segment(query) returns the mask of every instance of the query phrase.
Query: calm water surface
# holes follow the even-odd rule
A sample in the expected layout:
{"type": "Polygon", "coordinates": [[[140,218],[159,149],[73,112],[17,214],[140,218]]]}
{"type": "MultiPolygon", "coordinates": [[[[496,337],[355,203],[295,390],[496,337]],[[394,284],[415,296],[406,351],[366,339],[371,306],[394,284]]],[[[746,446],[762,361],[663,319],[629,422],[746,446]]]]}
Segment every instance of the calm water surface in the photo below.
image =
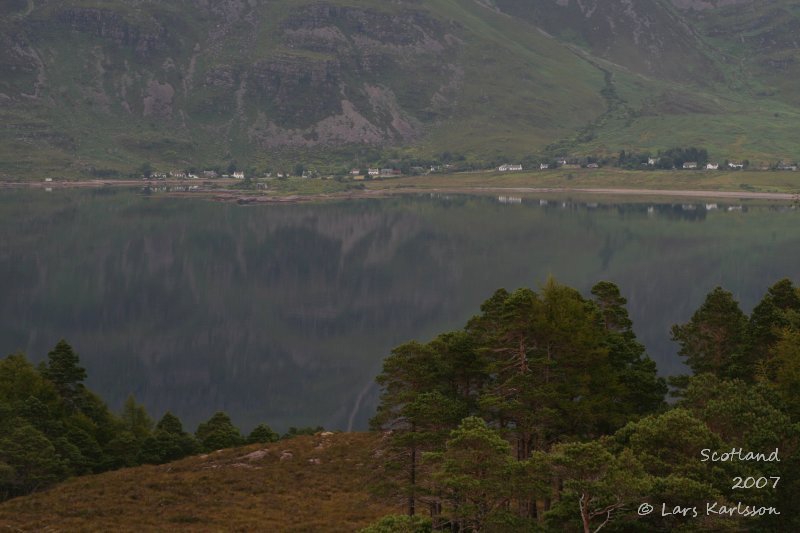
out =
{"type": "Polygon", "coordinates": [[[390,348],[409,339],[425,340],[440,332],[460,327],[498,287],[538,286],[550,275],[585,292],[598,280],[614,280],[628,299],[635,330],[664,375],[682,371],[668,332],[671,324],[687,320],[713,286],[721,285],[733,291],[747,313],[774,281],[785,276],[800,280],[800,214],[787,206],[684,205],[665,203],[619,205],[556,200],[474,197],[411,197],[305,205],[241,206],[115,190],[87,191],[3,191],[0,202],[0,352],[23,351],[38,362],[62,336],[74,345],[89,373],[88,384],[117,409],[131,392],[156,418],[169,408],[190,428],[222,408],[245,430],[264,420],[277,429],[304,425],[364,429],[378,397],[372,382],[390,348]]]}

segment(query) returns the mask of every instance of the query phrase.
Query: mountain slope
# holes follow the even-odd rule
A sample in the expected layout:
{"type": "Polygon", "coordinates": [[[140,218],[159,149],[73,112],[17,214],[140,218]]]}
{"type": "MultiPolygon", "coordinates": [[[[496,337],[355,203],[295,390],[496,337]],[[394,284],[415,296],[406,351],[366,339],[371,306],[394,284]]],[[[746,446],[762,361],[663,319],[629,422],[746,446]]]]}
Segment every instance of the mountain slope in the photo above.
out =
{"type": "Polygon", "coordinates": [[[800,39],[797,33],[797,28],[800,17],[800,4],[785,0],[770,0],[764,1],[738,0],[734,2],[719,2],[715,9],[704,3],[694,5],[695,9],[685,13],[716,48],[724,52],[736,70],[742,89],[758,97],[772,97],[795,106],[800,105],[800,39]]]}
{"type": "Polygon", "coordinates": [[[675,144],[709,144],[720,158],[792,157],[791,147],[775,140],[800,133],[792,88],[797,84],[792,59],[790,28],[797,15],[786,2],[752,3],[742,15],[734,7],[696,11],[684,1],[602,2],[595,0],[395,0],[303,0],[241,1],[2,0],[0,8],[0,176],[19,177],[29,173],[110,175],[129,171],[147,161],[163,168],[236,164],[259,169],[301,161],[328,167],[378,160],[394,151],[429,158],[446,150],[481,162],[544,153],[612,153],[622,148],[665,148],[675,144]],[[786,67],[761,80],[754,68],[765,56],[763,38],[738,47],[733,37],[752,29],[782,34],[774,60],[786,67]],[[750,142],[728,132],[728,124],[761,132],[750,142]],[[766,83],[776,89],[756,90],[766,83]]]}
{"type": "Polygon", "coordinates": [[[611,2],[600,0],[494,0],[494,4],[502,11],[542,28],[563,41],[583,46],[597,57],[604,58],[635,72],[660,79],[685,82],[700,81],[705,83],[723,81],[723,76],[707,53],[703,42],[687,22],[659,0],[619,1],[611,2]]]}

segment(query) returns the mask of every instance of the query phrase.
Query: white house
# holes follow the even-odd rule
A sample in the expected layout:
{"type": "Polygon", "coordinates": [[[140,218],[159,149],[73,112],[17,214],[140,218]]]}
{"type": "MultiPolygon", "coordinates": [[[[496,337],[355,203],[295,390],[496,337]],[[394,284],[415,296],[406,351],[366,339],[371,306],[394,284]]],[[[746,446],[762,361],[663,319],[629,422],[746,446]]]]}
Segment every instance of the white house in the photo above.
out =
{"type": "Polygon", "coordinates": [[[697,169],[698,167],[698,163],[696,162],[684,162],[682,168],[685,169],[697,169]]]}
{"type": "Polygon", "coordinates": [[[242,171],[238,171],[240,172],[234,172],[233,174],[233,178],[238,179],[244,179],[244,172],[242,171]]]}
{"type": "Polygon", "coordinates": [[[652,157],[648,158],[648,163],[647,163],[649,166],[653,166],[657,164],[659,162],[660,158],[655,158],[652,157]]]}
{"type": "Polygon", "coordinates": [[[498,167],[498,171],[504,172],[507,171],[519,171],[523,170],[523,169],[522,165],[516,164],[505,164],[498,167]]]}
{"type": "Polygon", "coordinates": [[[719,168],[719,164],[715,163],[708,163],[705,168],[707,169],[705,170],[718,170],[719,168]]]}
{"type": "Polygon", "coordinates": [[[549,164],[543,163],[541,164],[540,165],[540,170],[544,170],[549,169],[549,164]]]}
{"type": "Polygon", "coordinates": [[[505,204],[521,204],[522,202],[522,198],[520,197],[506,196],[498,196],[498,202],[505,204]]]}
{"type": "Polygon", "coordinates": [[[741,163],[737,163],[729,162],[728,164],[729,168],[734,169],[743,169],[744,165],[741,163]]]}
{"type": "Polygon", "coordinates": [[[380,175],[380,170],[376,168],[368,168],[368,175],[371,176],[376,176],[380,175]]]}

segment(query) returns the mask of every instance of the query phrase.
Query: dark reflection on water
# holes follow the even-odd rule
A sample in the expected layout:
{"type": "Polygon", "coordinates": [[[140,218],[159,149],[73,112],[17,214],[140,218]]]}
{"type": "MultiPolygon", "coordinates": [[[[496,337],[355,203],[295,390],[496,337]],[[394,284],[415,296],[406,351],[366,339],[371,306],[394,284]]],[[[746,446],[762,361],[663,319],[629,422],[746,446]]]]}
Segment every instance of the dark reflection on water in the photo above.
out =
{"type": "Polygon", "coordinates": [[[7,191],[0,198],[0,288],[0,350],[26,352],[37,362],[63,336],[75,346],[89,371],[89,384],[117,409],[131,392],[156,415],[172,409],[190,428],[219,408],[228,411],[243,429],[263,420],[282,430],[291,425],[321,424],[331,428],[364,428],[377,400],[372,381],[390,347],[411,338],[426,339],[439,332],[461,326],[497,287],[538,286],[549,274],[586,292],[599,279],[617,282],[628,299],[636,330],[665,374],[682,370],[667,332],[671,324],[686,320],[717,283],[733,290],[748,312],[770,284],[783,276],[797,279],[800,256],[797,213],[788,206],[752,207],[729,204],[609,204],[548,199],[426,196],[308,205],[239,206],[114,190],[47,192],[7,191]]]}

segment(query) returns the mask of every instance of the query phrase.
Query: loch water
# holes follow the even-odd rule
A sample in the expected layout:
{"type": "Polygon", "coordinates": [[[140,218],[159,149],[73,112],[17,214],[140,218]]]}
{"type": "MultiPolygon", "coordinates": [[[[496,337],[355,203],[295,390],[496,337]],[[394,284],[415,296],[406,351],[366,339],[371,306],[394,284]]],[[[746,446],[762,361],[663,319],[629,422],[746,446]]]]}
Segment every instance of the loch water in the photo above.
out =
{"type": "Polygon", "coordinates": [[[182,198],[118,189],[89,190],[2,191],[0,201],[0,353],[24,352],[37,363],[61,337],[73,344],[89,374],[87,384],[117,410],[130,393],[157,418],[170,409],[191,429],[218,410],[226,410],[245,431],[261,421],[283,431],[289,426],[322,425],[330,429],[365,429],[378,399],[373,380],[390,348],[410,339],[427,340],[441,332],[462,327],[496,289],[540,286],[550,276],[585,293],[600,279],[616,282],[627,299],[635,331],[664,375],[682,372],[676,346],[669,339],[670,325],[686,321],[717,284],[731,290],[748,313],[772,283],[785,276],[800,282],[800,213],[789,204],[679,203],[662,200],[616,203],[601,199],[421,195],[321,203],[249,205],[213,202],[208,197],[182,198]]]}

